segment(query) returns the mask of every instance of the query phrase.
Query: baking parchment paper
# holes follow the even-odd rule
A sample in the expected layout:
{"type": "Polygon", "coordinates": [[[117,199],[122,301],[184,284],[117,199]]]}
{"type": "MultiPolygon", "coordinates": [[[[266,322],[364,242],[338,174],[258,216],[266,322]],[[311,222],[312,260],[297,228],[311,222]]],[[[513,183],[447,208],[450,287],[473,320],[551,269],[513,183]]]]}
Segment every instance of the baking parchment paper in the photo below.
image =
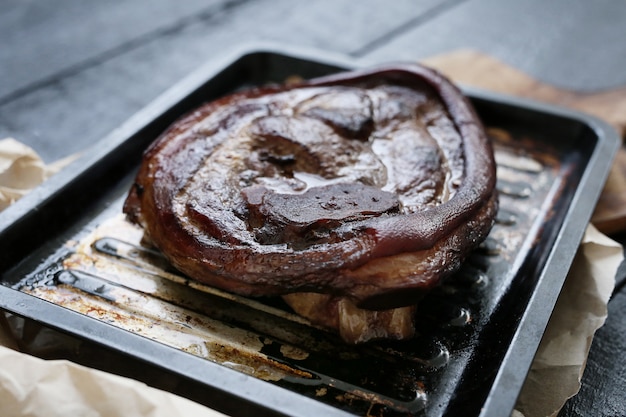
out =
{"type": "Polygon", "coordinates": [[[513,417],[535,417],[556,416],[566,400],[578,392],[587,357],[595,331],[603,325],[607,316],[607,304],[614,287],[616,271],[623,259],[623,250],[621,245],[599,232],[593,225],[589,225],[566,280],[522,390],[513,417]]]}

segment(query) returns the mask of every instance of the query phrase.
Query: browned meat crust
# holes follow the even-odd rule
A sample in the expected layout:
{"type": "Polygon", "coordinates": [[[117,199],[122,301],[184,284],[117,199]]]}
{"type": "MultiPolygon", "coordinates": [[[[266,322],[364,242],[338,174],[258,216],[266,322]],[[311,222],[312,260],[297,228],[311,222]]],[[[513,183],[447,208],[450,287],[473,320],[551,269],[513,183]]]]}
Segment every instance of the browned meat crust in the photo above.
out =
{"type": "Polygon", "coordinates": [[[485,238],[491,228],[497,207],[493,150],[470,105],[457,88],[438,73],[413,63],[336,74],[295,85],[259,88],[227,96],[203,106],[174,124],[146,151],[136,181],[123,208],[130,220],[141,225],[149,238],[180,271],[201,282],[244,295],[275,295],[299,292],[316,292],[345,297],[361,308],[381,309],[414,304],[418,295],[458,268],[465,256],[485,238]]]}

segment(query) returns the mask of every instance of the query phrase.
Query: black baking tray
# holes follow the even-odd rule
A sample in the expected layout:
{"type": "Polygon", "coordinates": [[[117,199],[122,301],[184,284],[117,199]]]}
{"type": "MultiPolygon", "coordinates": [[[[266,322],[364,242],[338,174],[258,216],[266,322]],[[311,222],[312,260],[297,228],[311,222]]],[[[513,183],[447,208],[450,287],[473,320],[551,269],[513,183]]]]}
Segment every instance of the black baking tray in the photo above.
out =
{"type": "MultiPolygon", "coordinates": [[[[291,360],[268,348],[262,353],[280,364],[314,376],[306,379],[296,377],[268,380],[185,351],[55,303],[23,290],[58,272],[58,258],[72,251],[67,246],[118,213],[145,148],[175,119],[204,102],[244,87],[284,81],[293,76],[309,78],[359,66],[346,57],[319,52],[259,46],[242,48],[208,63],[172,88],[86,152],[85,156],[0,214],[0,308],[12,314],[121,353],[146,366],[157,368],[185,378],[207,394],[205,403],[233,415],[266,415],[319,416],[364,415],[501,416],[510,414],[602,188],[620,139],[608,125],[590,116],[555,107],[469,89],[464,89],[490,133],[502,142],[498,172],[502,209],[495,230],[459,274],[424,307],[425,316],[447,298],[455,300],[448,309],[421,324],[419,340],[403,343],[377,343],[363,347],[344,347],[339,339],[296,322],[281,319],[295,334],[300,330],[330,348],[304,346],[310,353],[306,359],[291,360]],[[472,319],[458,326],[459,313],[470,311],[472,319]],[[467,270],[472,271],[472,290],[467,290],[467,270]],[[505,171],[512,170],[511,178],[500,178],[505,171]],[[512,155],[523,163],[507,160],[512,155]],[[543,178],[534,184],[533,175],[543,178]]],[[[273,300],[260,300],[274,310],[283,308],[273,300]]],[[[247,326],[237,321],[230,326],[247,326]]]]}

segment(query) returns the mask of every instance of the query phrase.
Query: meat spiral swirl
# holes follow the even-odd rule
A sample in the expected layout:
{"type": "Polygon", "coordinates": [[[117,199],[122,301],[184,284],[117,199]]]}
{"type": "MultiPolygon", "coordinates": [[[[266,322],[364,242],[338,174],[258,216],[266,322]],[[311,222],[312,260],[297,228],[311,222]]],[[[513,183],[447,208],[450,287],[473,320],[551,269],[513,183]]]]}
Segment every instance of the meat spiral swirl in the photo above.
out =
{"type": "Polygon", "coordinates": [[[458,89],[441,75],[418,64],[400,64],[337,74],[292,85],[263,87],[230,95],[204,105],[175,123],[147,149],[134,184],[123,207],[129,219],[143,227],[147,236],[178,270],[199,281],[244,295],[276,295],[297,292],[317,292],[346,297],[361,308],[386,308],[414,304],[416,296],[459,267],[465,256],[488,235],[497,209],[494,160],[491,145],[471,107],[458,89]]]}

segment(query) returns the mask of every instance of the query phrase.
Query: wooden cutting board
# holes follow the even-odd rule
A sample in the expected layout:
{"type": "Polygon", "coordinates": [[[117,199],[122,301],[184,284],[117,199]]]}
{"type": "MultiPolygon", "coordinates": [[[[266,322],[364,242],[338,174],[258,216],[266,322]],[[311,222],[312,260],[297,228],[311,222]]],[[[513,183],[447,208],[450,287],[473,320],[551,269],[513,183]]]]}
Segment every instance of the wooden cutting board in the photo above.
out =
{"type": "MultiPolygon", "coordinates": [[[[602,119],[612,125],[624,139],[626,133],[626,86],[616,89],[598,92],[580,92],[564,90],[538,81],[524,73],[483,53],[472,50],[461,50],[426,59],[421,62],[437,69],[459,84],[531,99],[570,108],[588,113],[602,119]]],[[[609,177],[592,218],[592,222],[598,229],[607,234],[613,234],[626,231],[626,148],[622,145],[613,164],[609,177]]]]}

